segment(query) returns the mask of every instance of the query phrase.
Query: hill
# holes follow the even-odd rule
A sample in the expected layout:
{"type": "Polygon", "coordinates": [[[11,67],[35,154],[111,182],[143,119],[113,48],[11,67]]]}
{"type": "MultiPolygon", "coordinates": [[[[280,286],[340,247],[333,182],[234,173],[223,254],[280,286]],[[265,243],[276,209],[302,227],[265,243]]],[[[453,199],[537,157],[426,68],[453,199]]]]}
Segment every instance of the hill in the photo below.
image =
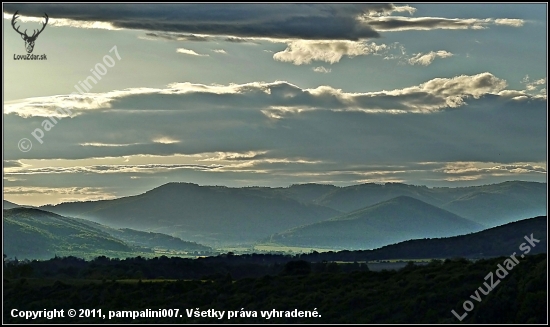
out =
{"type": "Polygon", "coordinates": [[[20,206],[12,202],[5,200],[3,200],[3,209],[9,209],[16,208],[20,207],[20,206]]]}
{"type": "Polygon", "coordinates": [[[250,242],[264,238],[275,232],[279,232],[297,226],[323,220],[342,213],[336,210],[313,204],[304,203],[275,192],[271,192],[256,188],[232,188],[212,186],[202,186],[186,183],[169,183],[140,195],[110,200],[87,202],[68,203],[42,207],[46,210],[65,215],[88,219],[117,228],[145,229],[169,234],[201,243],[250,242]]]}
{"type": "Polygon", "coordinates": [[[140,231],[128,228],[117,229],[84,219],[74,218],[75,219],[100,230],[104,231],[112,236],[121,240],[132,246],[144,247],[153,249],[178,251],[193,252],[210,252],[215,251],[210,247],[193,242],[185,241],[179,238],[165,234],[152,232],[140,231]]]}
{"type": "Polygon", "coordinates": [[[150,252],[154,250],[211,253],[213,249],[194,242],[188,242],[172,236],[159,233],[147,232],[128,229],[116,229],[93,222],[82,219],[66,217],[38,209],[26,208],[16,208],[14,209],[4,210],[4,253],[10,257],[33,259],[48,259],[55,255],[72,256],[91,258],[102,255],[107,255],[116,257],[135,256],[150,252]]]}
{"type": "Polygon", "coordinates": [[[411,258],[444,258],[463,257],[470,258],[493,257],[518,253],[518,255],[522,253],[519,249],[520,244],[525,243],[525,237],[526,235],[529,239],[532,233],[534,238],[541,242],[536,244],[529,253],[531,254],[546,253],[547,245],[547,216],[541,216],[514,222],[475,233],[446,238],[407,241],[377,249],[374,253],[376,257],[385,259],[398,258],[404,259],[411,258]]]}
{"type": "Polygon", "coordinates": [[[546,184],[540,183],[513,182],[504,183],[471,188],[467,193],[449,202],[442,205],[441,207],[452,212],[490,227],[518,220],[518,217],[530,217],[542,215],[546,215],[547,195],[547,191],[546,184]]]}
{"type": "Polygon", "coordinates": [[[320,222],[291,229],[282,233],[277,234],[271,237],[270,242],[288,245],[310,247],[322,247],[356,249],[370,249],[410,239],[452,236],[483,230],[483,226],[447,211],[407,196],[400,196],[390,200],[355,211],[351,213],[320,222]]]}
{"type": "Polygon", "coordinates": [[[50,258],[55,255],[80,254],[119,252],[135,252],[125,243],[100,230],[79,221],[41,210],[28,208],[5,209],[3,219],[4,253],[10,257],[27,258],[32,259],[37,258],[41,259],[50,258]]]}
{"type": "Polygon", "coordinates": [[[310,261],[369,261],[376,260],[411,259],[454,258],[458,257],[469,258],[484,258],[502,256],[508,256],[514,253],[520,254],[524,252],[518,248],[521,244],[526,242],[525,236],[534,238],[541,242],[535,242],[536,246],[532,248],[529,254],[547,253],[547,216],[539,216],[518,221],[470,234],[451,237],[427,239],[415,239],[385,246],[373,250],[328,252],[322,253],[304,254],[300,258],[310,261]]]}
{"type": "MultiPolygon", "coordinates": [[[[511,181],[503,183],[469,187],[459,187],[455,188],[441,187],[429,188],[425,186],[410,185],[399,183],[373,184],[375,183],[364,184],[332,189],[318,187],[319,191],[324,188],[327,192],[312,200],[313,203],[329,207],[344,212],[350,212],[359,209],[400,196],[408,196],[447,210],[488,227],[493,227],[532,216],[546,215],[547,195],[547,187],[546,183],[516,181],[511,181]]],[[[290,197],[300,189],[291,187],[287,190],[290,197]]]]}

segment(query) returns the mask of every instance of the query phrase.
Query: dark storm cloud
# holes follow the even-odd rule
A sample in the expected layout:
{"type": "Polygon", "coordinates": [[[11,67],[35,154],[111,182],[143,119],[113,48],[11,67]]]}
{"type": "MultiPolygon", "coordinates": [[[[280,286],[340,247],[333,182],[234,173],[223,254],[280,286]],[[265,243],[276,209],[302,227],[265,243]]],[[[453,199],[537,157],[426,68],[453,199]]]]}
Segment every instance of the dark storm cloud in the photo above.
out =
{"type": "Polygon", "coordinates": [[[236,36],[237,37],[252,37],[347,40],[357,40],[363,38],[375,38],[380,36],[374,29],[358,20],[359,16],[393,11],[395,6],[391,4],[210,4],[206,5],[202,4],[40,4],[4,4],[4,12],[11,14],[18,10],[21,15],[30,16],[42,16],[45,12],[52,18],[62,18],[80,21],[94,21],[109,22],[115,27],[153,31],[236,36]]]}

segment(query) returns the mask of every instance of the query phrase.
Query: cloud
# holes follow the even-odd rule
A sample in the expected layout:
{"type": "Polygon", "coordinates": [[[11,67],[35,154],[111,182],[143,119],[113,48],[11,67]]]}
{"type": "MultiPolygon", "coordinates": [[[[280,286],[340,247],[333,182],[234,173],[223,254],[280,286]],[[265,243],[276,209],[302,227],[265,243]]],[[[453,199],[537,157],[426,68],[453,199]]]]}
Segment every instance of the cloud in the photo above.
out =
{"type": "Polygon", "coordinates": [[[453,100],[457,97],[463,98],[471,96],[475,98],[478,98],[486,94],[495,94],[505,89],[507,85],[506,81],[498,78],[490,73],[486,72],[480,74],[468,76],[469,75],[463,75],[451,78],[436,78],[422,84],[417,87],[407,88],[402,91],[396,91],[391,93],[396,94],[415,93],[417,90],[426,92],[444,98],[449,106],[456,107],[448,102],[453,100]]]}
{"type": "Polygon", "coordinates": [[[202,154],[202,158],[197,161],[222,161],[229,160],[227,161],[236,160],[245,160],[256,159],[266,154],[268,151],[248,151],[243,153],[235,152],[223,152],[219,151],[211,154],[209,153],[202,154]]]}
{"type": "Polygon", "coordinates": [[[200,56],[210,56],[207,54],[199,54],[197,53],[193,50],[191,50],[183,48],[179,48],[175,51],[178,53],[187,54],[187,55],[200,56]]]}
{"type": "MultiPolygon", "coordinates": [[[[53,18],[49,15],[47,26],[54,27],[68,27],[88,29],[97,29],[116,30],[120,30],[123,28],[118,28],[109,22],[93,21],[82,21],[70,19],[58,18],[53,18]]],[[[19,12],[17,21],[24,23],[35,23],[44,24],[44,12],[41,13],[38,13],[36,17],[24,16],[19,12]]],[[[13,13],[9,14],[4,12],[2,18],[10,20],[13,18],[13,13]]]]}
{"type": "MultiPolygon", "coordinates": [[[[507,89],[505,80],[487,73],[435,78],[416,85],[390,90],[352,92],[327,86],[305,88],[283,81],[220,85],[174,83],[165,88],[138,88],[88,95],[105,99],[105,106],[93,109],[85,108],[72,110],[78,114],[72,118],[62,118],[52,131],[45,132],[42,145],[30,135],[46,117],[28,115],[27,103],[37,104],[36,98],[3,105],[5,110],[4,158],[32,166],[5,168],[6,177],[31,176],[56,184],[69,182],[54,176],[61,173],[72,173],[71,183],[89,178],[86,174],[93,174],[107,185],[128,183],[128,176],[160,176],[168,179],[224,181],[244,180],[261,182],[263,174],[269,183],[273,183],[272,174],[281,174],[276,182],[292,184],[293,178],[288,174],[342,172],[325,178],[349,182],[376,178],[356,173],[368,165],[383,166],[398,162],[406,166],[395,170],[409,172],[383,175],[385,179],[410,181],[411,162],[454,162],[458,161],[497,162],[504,165],[520,162],[540,162],[546,159],[546,100],[520,90],[507,89]],[[31,151],[22,154],[17,147],[18,141],[25,137],[34,143],[31,151]],[[78,159],[68,167],[61,163],[78,159]],[[106,158],[102,162],[92,158],[106,158]]],[[[46,107],[53,107],[71,99],[61,96],[41,99],[46,107]]],[[[311,177],[297,177],[293,180],[315,180],[311,177]]],[[[440,171],[440,179],[451,175],[440,171]]],[[[535,177],[533,172],[523,176],[535,177]]]]}
{"type": "Polygon", "coordinates": [[[313,70],[314,72],[323,73],[330,73],[331,71],[331,69],[328,69],[322,66],[318,66],[320,67],[314,67],[313,70]]]}
{"type": "Polygon", "coordinates": [[[357,18],[367,12],[389,12],[403,10],[391,4],[241,4],[210,4],[206,7],[202,4],[110,4],[106,7],[93,4],[8,4],[4,6],[5,16],[12,14],[18,9],[21,15],[40,17],[46,12],[52,19],[63,19],[76,22],[75,27],[79,24],[107,24],[110,29],[134,29],[155,32],[162,32],[219,35],[241,38],[263,37],[319,40],[323,39],[346,40],[379,37],[378,33],[369,26],[361,23],[357,18]]]}
{"type": "Polygon", "coordinates": [[[84,166],[62,167],[51,167],[29,168],[12,169],[4,174],[9,176],[18,175],[51,174],[87,174],[91,173],[100,174],[125,173],[152,173],[163,172],[171,170],[187,169],[204,170],[219,168],[219,165],[207,165],[185,164],[146,164],[142,165],[104,165],[84,166]]]}
{"type": "Polygon", "coordinates": [[[48,203],[55,204],[63,202],[88,201],[92,201],[112,199],[116,198],[117,196],[106,188],[94,187],[42,187],[20,186],[9,186],[4,188],[4,193],[11,199],[18,203],[28,203],[30,198],[34,200],[30,205],[41,205],[46,204],[45,199],[48,203]]]}
{"type": "Polygon", "coordinates": [[[494,22],[495,24],[500,25],[505,25],[515,27],[520,27],[524,25],[525,21],[521,19],[495,19],[494,22]]]}
{"type": "Polygon", "coordinates": [[[223,41],[234,43],[243,43],[258,44],[257,40],[254,38],[250,38],[232,37],[228,37],[223,41]]]}
{"type": "Polygon", "coordinates": [[[451,181],[461,181],[476,180],[489,177],[506,177],[519,178],[519,175],[546,175],[547,171],[546,167],[532,163],[518,163],[502,164],[491,162],[451,162],[445,164],[440,168],[434,169],[434,172],[441,172],[447,175],[444,180],[451,181]]]}
{"type": "Polygon", "coordinates": [[[162,137],[158,137],[154,139],[153,138],[153,142],[157,143],[166,144],[170,144],[182,142],[179,140],[177,140],[167,136],[160,136],[162,137]]]}
{"type": "MultiPolygon", "coordinates": [[[[284,81],[279,81],[270,83],[258,82],[224,85],[210,85],[187,83],[171,83],[165,89],[138,88],[87,95],[81,97],[97,100],[85,106],[86,102],[80,100],[78,95],[70,97],[60,96],[27,99],[5,104],[5,114],[17,114],[22,117],[48,117],[56,113],[59,108],[70,108],[76,117],[92,110],[130,113],[128,108],[120,107],[119,103],[125,99],[130,100],[133,106],[140,109],[134,112],[160,114],[161,110],[193,112],[192,106],[202,107],[206,105],[210,110],[239,108],[245,109],[254,108],[259,112],[275,114],[280,117],[311,110],[356,111],[393,114],[416,113],[427,113],[466,105],[466,100],[470,98],[478,99],[486,95],[500,96],[507,99],[522,97],[529,99],[536,97],[522,91],[506,90],[506,81],[486,72],[474,75],[463,75],[450,78],[436,78],[418,85],[395,90],[358,93],[350,93],[327,86],[321,86],[311,89],[304,89],[284,81]],[[154,111],[148,107],[142,107],[144,103],[156,104],[154,111]]],[[[147,142],[110,142],[132,145],[149,143],[147,142]]],[[[159,136],[155,135],[150,140],[159,136]]]]}
{"type": "Polygon", "coordinates": [[[4,162],[3,167],[6,168],[19,167],[23,167],[23,164],[18,160],[4,160],[4,162]]]}
{"type": "Polygon", "coordinates": [[[83,143],[79,144],[82,146],[99,147],[124,147],[133,145],[137,145],[139,143],[127,144],[113,144],[94,142],[85,142],[87,143],[83,143]]]}
{"type": "Polygon", "coordinates": [[[418,53],[408,60],[408,63],[412,65],[420,65],[427,66],[431,64],[435,59],[436,57],[441,58],[447,58],[453,56],[453,54],[449,52],[442,50],[440,50],[436,52],[432,51],[428,53],[424,54],[422,53],[418,53]]]}
{"type": "Polygon", "coordinates": [[[353,57],[362,55],[377,54],[383,52],[388,48],[385,44],[379,45],[374,43],[347,41],[312,41],[301,40],[297,41],[292,41],[287,44],[287,48],[283,51],[275,53],[273,57],[275,61],[290,62],[296,65],[308,64],[312,61],[322,61],[333,64],[340,61],[343,56],[353,57]]]}
{"type": "Polygon", "coordinates": [[[172,41],[186,41],[203,42],[207,41],[212,38],[208,36],[202,36],[191,34],[166,33],[158,33],[150,32],[145,34],[145,37],[141,37],[144,39],[148,39],[153,40],[160,39],[172,41]]]}
{"type": "MultiPolygon", "coordinates": [[[[525,84],[526,88],[526,90],[525,91],[530,93],[531,94],[536,93],[538,89],[540,96],[545,97],[546,95],[546,83],[547,79],[546,78],[542,78],[537,80],[531,81],[529,75],[526,75],[520,83],[525,84]]],[[[521,94],[522,97],[525,94],[521,94]]]]}
{"type": "Polygon", "coordinates": [[[41,187],[15,187],[5,187],[3,191],[7,194],[18,194],[22,195],[37,194],[84,194],[89,195],[93,194],[98,195],[105,195],[103,188],[91,187],[75,187],[63,188],[41,187]]]}
{"type": "Polygon", "coordinates": [[[444,29],[451,30],[474,29],[485,29],[492,25],[505,25],[515,27],[521,27],[525,21],[518,19],[496,19],[488,18],[484,19],[470,18],[465,19],[459,18],[422,17],[414,18],[410,17],[392,16],[375,17],[366,15],[360,19],[364,24],[370,26],[377,31],[382,32],[393,32],[413,30],[429,30],[444,29]]]}
{"type": "Polygon", "coordinates": [[[23,22],[40,21],[45,11],[50,17],[50,26],[67,26],[79,28],[96,28],[112,30],[127,29],[147,31],[145,39],[157,39],[195,41],[205,41],[210,36],[225,36],[227,42],[241,42],[254,43],[256,38],[303,40],[345,40],[356,41],[380,37],[379,32],[394,31],[446,29],[485,29],[492,25],[502,26],[521,27],[526,22],[522,19],[504,18],[457,18],[392,16],[393,13],[408,12],[410,16],[416,12],[416,8],[406,5],[399,6],[392,4],[221,4],[209,4],[206,10],[203,4],[109,4],[108,8],[91,4],[14,4],[6,3],[4,7],[4,19],[10,19],[15,11],[19,10],[23,22]]]}

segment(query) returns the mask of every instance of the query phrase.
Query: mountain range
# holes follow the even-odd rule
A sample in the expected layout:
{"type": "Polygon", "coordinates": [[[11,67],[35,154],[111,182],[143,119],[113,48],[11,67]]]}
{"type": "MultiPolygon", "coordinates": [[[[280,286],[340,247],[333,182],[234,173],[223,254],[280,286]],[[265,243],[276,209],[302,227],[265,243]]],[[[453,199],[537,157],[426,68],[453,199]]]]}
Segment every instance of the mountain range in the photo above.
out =
{"type": "Polygon", "coordinates": [[[109,200],[66,203],[44,206],[40,208],[66,216],[88,219],[114,228],[129,228],[167,234],[190,241],[217,246],[244,244],[249,245],[269,238],[286,241],[291,234],[293,244],[314,244],[299,239],[299,235],[305,236],[309,228],[331,229],[332,235],[338,235],[343,242],[339,245],[335,237],[322,243],[341,248],[348,245],[372,244],[378,246],[406,240],[410,237],[442,237],[477,231],[530,217],[546,215],[546,183],[511,181],[498,184],[456,188],[419,186],[396,183],[376,184],[372,183],[342,187],[318,184],[293,185],[285,188],[255,187],[234,188],[218,186],[201,186],[189,183],[169,183],[138,195],[109,200]],[[346,234],[354,220],[350,218],[373,212],[372,205],[382,204],[387,212],[394,212],[393,223],[408,222],[412,226],[404,230],[398,225],[394,226],[391,233],[381,234],[387,227],[381,228],[382,218],[355,219],[363,231],[354,231],[354,242],[346,234]],[[378,241],[356,241],[361,235],[370,237],[378,241]],[[420,201],[411,207],[403,196],[420,201]],[[421,228],[412,227],[424,226],[424,233],[421,228]],[[446,221],[450,227],[444,227],[446,221]]]}
{"type": "Polygon", "coordinates": [[[273,233],[301,225],[324,220],[342,213],[330,208],[314,204],[301,202],[276,192],[268,192],[251,188],[234,188],[207,186],[185,183],[169,183],[140,195],[111,200],[68,203],[40,208],[63,215],[88,219],[117,228],[132,228],[167,233],[189,240],[208,244],[249,242],[260,239],[273,233]]]}
{"type": "Polygon", "coordinates": [[[408,196],[399,196],[392,199],[324,221],[295,228],[275,235],[270,238],[269,242],[295,246],[332,248],[336,249],[371,249],[406,240],[422,238],[445,237],[465,234],[482,230],[484,226],[432,205],[408,196]]]}

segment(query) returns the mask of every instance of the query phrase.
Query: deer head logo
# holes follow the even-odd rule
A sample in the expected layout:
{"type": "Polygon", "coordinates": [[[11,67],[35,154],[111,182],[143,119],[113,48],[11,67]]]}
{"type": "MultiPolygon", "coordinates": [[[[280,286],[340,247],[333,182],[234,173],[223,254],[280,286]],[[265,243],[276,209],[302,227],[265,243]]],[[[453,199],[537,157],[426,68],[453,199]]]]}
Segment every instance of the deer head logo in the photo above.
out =
{"type": "Polygon", "coordinates": [[[26,33],[27,29],[23,33],[19,31],[19,28],[15,26],[16,22],[18,11],[16,11],[12,19],[11,24],[15,31],[19,33],[24,41],[27,53],[32,53],[36,39],[44,29],[46,27],[49,18],[47,14],[45,12],[45,21],[42,27],[42,29],[38,30],[34,30],[32,35],[30,36],[29,37],[26,33]]]}

